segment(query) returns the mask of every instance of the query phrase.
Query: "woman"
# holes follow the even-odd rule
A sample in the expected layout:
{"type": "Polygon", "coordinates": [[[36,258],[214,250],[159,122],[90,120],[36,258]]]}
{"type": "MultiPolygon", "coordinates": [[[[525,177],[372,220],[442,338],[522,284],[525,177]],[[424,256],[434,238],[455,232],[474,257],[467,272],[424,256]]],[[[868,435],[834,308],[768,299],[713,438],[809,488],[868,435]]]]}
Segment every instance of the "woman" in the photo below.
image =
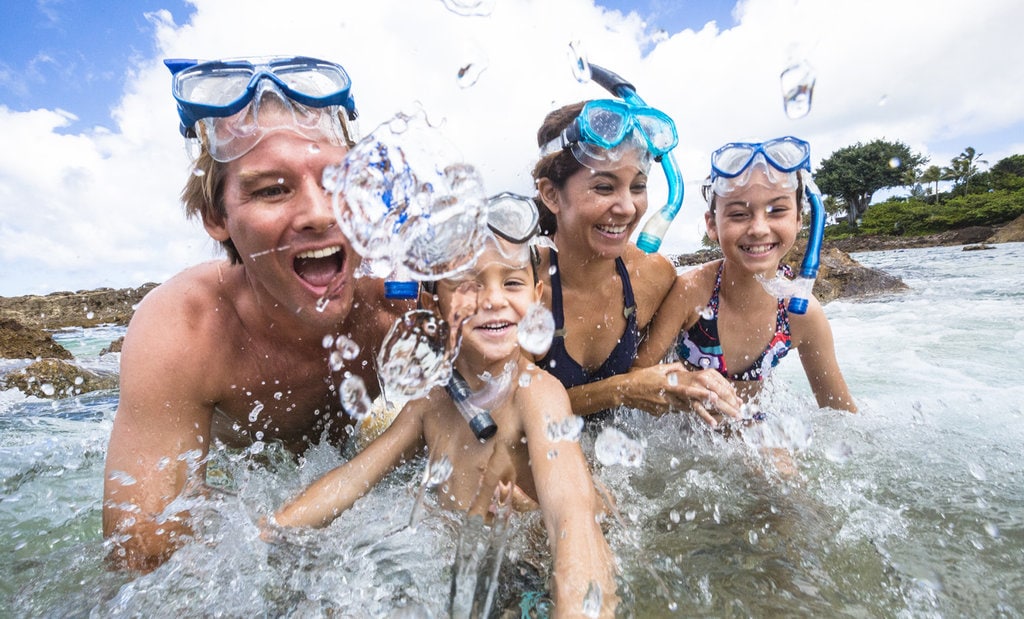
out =
{"type": "Polygon", "coordinates": [[[542,157],[533,170],[543,233],[550,235],[558,250],[542,251],[539,271],[544,281],[544,302],[554,315],[556,331],[550,350],[537,363],[559,378],[568,391],[575,414],[587,416],[623,405],[658,413],[681,407],[706,412],[702,403],[713,403],[720,413],[738,418],[740,402],[729,382],[715,372],[688,372],[679,362],[633,369],[640,340],[675,280],[675,268],[661,255],[643,253],[629,240],[647,209],[647,175],[652,159],[662,156],[675,145],[675,130],[669,117],[651,108],[642,108],[616,100],[598,100],[567,105],[548,114],[537,134],[542,157]],[[609,139],[602,139],[599,132],[616,122],[619,130],[609,139]]]}

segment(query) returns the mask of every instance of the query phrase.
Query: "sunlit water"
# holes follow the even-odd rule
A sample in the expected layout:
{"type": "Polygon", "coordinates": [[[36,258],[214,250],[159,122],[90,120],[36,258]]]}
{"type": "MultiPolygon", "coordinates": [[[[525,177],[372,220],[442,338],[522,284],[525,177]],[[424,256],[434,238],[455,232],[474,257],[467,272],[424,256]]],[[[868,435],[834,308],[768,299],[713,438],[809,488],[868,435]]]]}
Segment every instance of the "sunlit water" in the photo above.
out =
{"type": "MultiPolygon", "coordinates": [[[[865,301],[839,301],[828,305],[840,363],[862,410],[857,415],[817,410],[795,354],[781,365],[765,407],[770,419],[742,440],[708,432],[678,416],[625,415],[616,428],[645,447],[638,467],[593,460],[596,475],[616,499],[620,513],[608,523],[608,536],[620,562],[623,616],[1024,616],[1024,466],[1021,462],[1024,407],[1024,244],[1003,244],[990,251],[964,252],[958,247],[857,254],[856,259],[904,278],[911,291],[865,301]],[[787,478],[751,444],[759,440],[790,447],[798,474],[787,478]]],[[[445,616],[461,518],[435,508],[429,494],[414,531],[408,527],[425,463],[407,465],[324,531],[300,531],[270,544],[260,539],[255,522],[319,474],[343,460],[335,450],[320,446],[298,463],[270,446],[258,454],[216,450],[208,482],[218,490],[209,498],[190,502],[204,542],[186,547],[155,572],[136,578],[103,569],[100,513],[104,453],[118,394],[92,394],[53,403],[0,391],[0,614],[7,616],[445,616]]],[[[539,586],[534,573],[544,546],[537,516],[513,517],[499,606],[515,605],[515,594],[539,586]]],[[[87,365],[111,365],[111,356],[97,354],[120,330],[67,331],[59,336],[87,365]]],[[[583,445],[593,457],[595,436],[585,431],[583,445]]]]}

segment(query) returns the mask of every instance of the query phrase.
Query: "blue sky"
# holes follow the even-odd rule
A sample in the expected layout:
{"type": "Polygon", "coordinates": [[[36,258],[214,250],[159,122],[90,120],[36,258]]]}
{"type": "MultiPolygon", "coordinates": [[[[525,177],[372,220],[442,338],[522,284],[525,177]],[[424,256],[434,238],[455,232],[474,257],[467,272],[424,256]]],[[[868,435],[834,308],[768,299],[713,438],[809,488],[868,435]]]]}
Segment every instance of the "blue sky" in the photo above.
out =
{"type": "MultiPolygon", "coordinates": [[[[364,135],[399,111],[418,104],[442,121],[449,136],[481,171],[488,191],[532,192],[529,171],[536,157],[535,127],[551,107],[604,94],[594,85],[573,80],[567,54],[570,43],[579,43],[591,60],[631,80],[644,100],[674,117],[681,140],[675,152],[686,184],[684,205],[662,246],[666,253],[695,250],[704,234],[698,187],[706,172],[708,153],[725,142],[795,134],[811,142],[814,165],[840,147],[876,139],[900,140],[941,166],[971,145],[990,163],[1024,150],[1024,38],[1016,31],[1024,20],[1024,5],[1017,0],[933,0],[927,4],[882,0],[494,0],[490,16],[465,17],[447,9],[441,0],[249,0],[244,4],[214,0],[27,0],[6,3],[0,29],[0,167],[0,296],[161,282],[190,264],[220,256],[200,225],[184,220],[178,195],[191,166],[183,148],[163,58],[303,54],[341,61],[352,76],[364,135]],[[782,112],[779,73],[793,61],[812,65],[817,77],[811,114],[794,121],[782,112]],[[469,88],[454,77],[469,61],[485,69],[469,88]]],[[[655,174],[649,182],[651,213],[664,202],[666,186],[655,174]]]]}

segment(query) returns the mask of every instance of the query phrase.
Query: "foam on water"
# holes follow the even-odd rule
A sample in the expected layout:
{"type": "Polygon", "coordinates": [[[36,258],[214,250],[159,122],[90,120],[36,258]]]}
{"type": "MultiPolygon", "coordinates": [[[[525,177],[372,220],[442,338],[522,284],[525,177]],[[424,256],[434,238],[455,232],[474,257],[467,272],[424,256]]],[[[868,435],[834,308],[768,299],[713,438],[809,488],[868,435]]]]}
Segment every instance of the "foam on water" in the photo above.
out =
{"type": "MultiPolygon", "coordinates": [[[[855,255],[863,262],[903,277],[911,291],[859,302],[841,301],[827,305],[841,367],[861,410],[857,415],[817,409],[798,360],[788,359],[779,366],[761,409],[769,416],[763,428],[729,439],[689,416],[627,412],[611,427],[645,448],[636,466],[594,457],[599,430],[585,430],[579,441],[614,505],[606,530],[622,569],[619,593],[627,616],[747,616],[1019,616],[1024,614],[1024,493],[1020,446],[1024,440],[1024,382],[1019,364],[1024,325],[1024,244],[1005,244],[983,253],[941,248],[855,255]],[[772,446],[785,447],[796,473],[790,472],[772,446]]],[[[426,492],[416,530],[408,527],[426,461],[411,461],[324,530],[286,532],[266,543],[257,523],[310,482],[351,455],[324,444],[295,461],[270,442],[258,453],[214,448],[207,481],[218,490],[206,499],[189,498],[205,543],[189,545],[153,573],[136,578],[104,569],[100,524],[103,460],[117,394],[90,394],[51,403],[8,391],[0,393],[0,548],[0,605],[30,616],[151,615],[445,616],[462,517],[438,508],[432,491],[426,492]]],[[[513,593],[542,588],[546,550],[539,514],[513,516],[496,608],[517,607],[513,593]]]]}

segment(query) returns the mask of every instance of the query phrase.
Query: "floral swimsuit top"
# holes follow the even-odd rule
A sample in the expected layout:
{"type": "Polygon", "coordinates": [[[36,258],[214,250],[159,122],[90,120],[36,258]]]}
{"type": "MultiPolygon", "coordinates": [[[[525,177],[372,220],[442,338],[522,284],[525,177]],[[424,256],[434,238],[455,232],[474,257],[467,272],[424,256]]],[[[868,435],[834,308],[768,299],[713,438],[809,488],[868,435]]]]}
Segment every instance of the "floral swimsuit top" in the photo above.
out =
{"type": "MultiPolygon", "coordinates": [[[[779,362],[789,351],[791,345],[790,328],[785,300],[780,298],[778,302],[775,334],[758,359],[747,370],[734,374],[729,374],[718,333],[717,324],[720,286],[724,265],[724,261],[719,267],[713,291],[706,310],[689,330],[683,331],[675,349],[680,359],[697,368],[717,370],[724,376],[733,380],[742,381],[762,380],[779,362]],[[708,318],[704,316],[708,313],[712,315],[708,318]]],[[[786,265],[780,265],[779,270],[787,277],[793,277],[792,270],[786,265]]]]}

